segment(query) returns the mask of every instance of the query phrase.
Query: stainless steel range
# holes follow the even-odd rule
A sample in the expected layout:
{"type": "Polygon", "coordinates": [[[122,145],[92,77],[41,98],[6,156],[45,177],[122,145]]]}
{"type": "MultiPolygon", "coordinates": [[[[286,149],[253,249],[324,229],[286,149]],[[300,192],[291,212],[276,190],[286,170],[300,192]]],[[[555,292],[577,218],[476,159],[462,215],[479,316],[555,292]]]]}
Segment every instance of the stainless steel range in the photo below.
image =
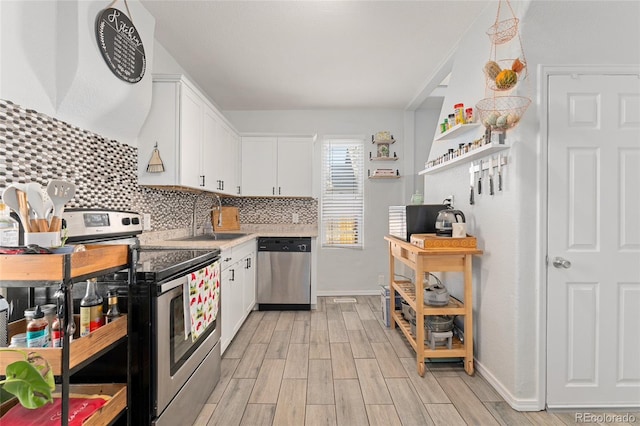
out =
{"type": "Polygon", "coordinates": [[[72,209],[64,212],[63,218],[70,242],[90,244],[129,244],[137,261],[134,283],[128,282],[128,273],[124,271],[99,279],[111,289],[118,288],[118,294],[126,293],[129,324],[129,339],[128,368],[130,425],[163,425],[192,424],[220,377],[220,254],[219,250],[151,250],[141,249],[136,235],[142,232],[142,218],[134,212],[86,209],[72,209]]]}

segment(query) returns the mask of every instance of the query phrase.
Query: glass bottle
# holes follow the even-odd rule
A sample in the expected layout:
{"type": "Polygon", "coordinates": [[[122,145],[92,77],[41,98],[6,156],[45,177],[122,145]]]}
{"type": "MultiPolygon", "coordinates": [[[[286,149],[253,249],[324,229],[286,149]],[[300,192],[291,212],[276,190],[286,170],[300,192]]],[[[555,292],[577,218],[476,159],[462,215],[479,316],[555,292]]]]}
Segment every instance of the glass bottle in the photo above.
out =
{"type": "Polygon", "coordinates": [[[10,208],[0,201],[0,246],[9,247],[15,247],[19,245],[19,225],[17,221],[10,216],[10,208]]]}
{"type": "Polygon", "coordinates": [[[58,315],[56,315],[54,320],[51,326],[52,333],[51,334],[52,347],[59,348],[63,346],[63,337],[64,337],[61,325],[61,322],[58,315]]]}
{"type": "Polygon", "coordinates": [[[44,314],[38,305],[37,305],[32,319],[28,322],[26,331],[27,343],[27,347],[32,348],[40,348],[47,347],[49,343],[48,328],[48,322],[46,319],[44,314]]]}
{"type": "Polygon", "coordinates": [[[118,306],[118,297],[116,291],[112,291],[110,290],[107,295],[108,301],[108,310],[106,316],[106,323],[109,323],[121,316],[118,306]]]}
{"type": "Polygon", "coordinates": [[[86,292],[80,303],[80,336],[83,337],[96,330],[103,325],[103,298],[97,293],[96,286],[97,278],[93,278],[88,280],[87,281],[87,285],[86,292]]]}

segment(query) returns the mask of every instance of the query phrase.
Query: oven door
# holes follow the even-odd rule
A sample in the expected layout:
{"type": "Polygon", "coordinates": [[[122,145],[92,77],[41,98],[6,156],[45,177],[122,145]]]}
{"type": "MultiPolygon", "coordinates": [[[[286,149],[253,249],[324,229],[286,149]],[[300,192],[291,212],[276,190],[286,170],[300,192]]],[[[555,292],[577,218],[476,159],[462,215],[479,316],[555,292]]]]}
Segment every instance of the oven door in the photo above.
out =
{"type": "Polygon", "coordinates": [[[156,358],[155,368],[156,390],[156,415],[160,416],[171,401],[214,347],[220,338],[220,266],[218,260],[214,264],[167,282],[158,284],[159,294],[155,299],[154,320],[153,329],[155,334],[154,351],[156,358]],[[206,298],[204,286],[214,287],[213,297],[206,298]]]}

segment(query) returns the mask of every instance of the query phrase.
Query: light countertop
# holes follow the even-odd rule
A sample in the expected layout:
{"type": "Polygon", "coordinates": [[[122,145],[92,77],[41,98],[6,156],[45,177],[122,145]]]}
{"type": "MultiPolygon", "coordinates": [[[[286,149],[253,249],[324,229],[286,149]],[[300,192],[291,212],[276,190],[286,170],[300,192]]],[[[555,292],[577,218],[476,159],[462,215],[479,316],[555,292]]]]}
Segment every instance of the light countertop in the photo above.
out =
{"type": "MultiPolygon", "coordinates": [[[[224,250],[244,243],[255,239],[259,237],[317,237],[318,232],[317,225],[269,225],[254,224],[250,225],[242,225],[240,231],[229,231],[229,233],[235,233],[240,232],[248,234],[232,240],[181,241],[175,241],[174,239],[185,237],[189,235],[188,230],[184,229],[144,233],[139,236],[141,247],[149,249],[157,248],[168,249],[204,249],[217,248],[224,250]]],[[[219,232],[216,234],[223,234],[228,232],[219,232]]]]}

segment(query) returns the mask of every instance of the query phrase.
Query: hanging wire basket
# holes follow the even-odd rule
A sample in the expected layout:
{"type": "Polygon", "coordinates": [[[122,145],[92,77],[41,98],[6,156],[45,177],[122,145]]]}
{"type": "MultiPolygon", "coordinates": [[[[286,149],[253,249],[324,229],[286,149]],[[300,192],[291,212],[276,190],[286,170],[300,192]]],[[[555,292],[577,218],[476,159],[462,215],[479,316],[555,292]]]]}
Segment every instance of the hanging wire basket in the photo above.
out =
{"type": "Polygon", "coordinates": [[[507,42],[511,40],[518,32],[519,19],[514,17],[512,18],[500,21],[496,21],[486,32],[490,39],[493,44],[502,44],[507,42]]]}
{"type": "Polygon", "coordinates": [[[517,83],[525,80],[528,75],[526,61],[523,53],[522,57],[514,59],[503,59],[495,61],[491,61],[486,63],[484,70],[486,81],[486,87],[494,91],[508,91],[516,87],[517,83]],[[490,65],[490,62],[494,62],[500,70],[511,70],[515,72],[516,79],[506,82],[501,80],[497,83],[496,79],[498,72],[494,65],[490,65]]]}
{"type": "Polygon", "coordinates": [[[497,97],[486,98],[479,101],[476,105],[476,112],[481,123],[486,127],[492,130],[501,131],[512,129],[519,123],[522,116],[530,105],[531,101],[529,98],[520,96],[495,96],[497,97]]]}

